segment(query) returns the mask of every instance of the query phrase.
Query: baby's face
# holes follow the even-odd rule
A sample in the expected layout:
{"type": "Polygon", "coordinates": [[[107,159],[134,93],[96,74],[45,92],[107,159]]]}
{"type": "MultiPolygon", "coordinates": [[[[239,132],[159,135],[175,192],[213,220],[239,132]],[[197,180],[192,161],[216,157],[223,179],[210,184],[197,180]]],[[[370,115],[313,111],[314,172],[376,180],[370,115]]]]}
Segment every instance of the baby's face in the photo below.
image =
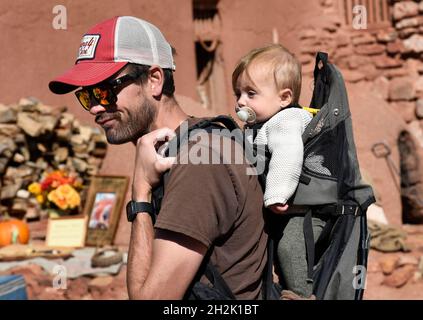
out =
{"type": "Polygon", "coordinates": [[[273,79],[273,73],[268,72],[268,68],[260,67],[260,64],[253,65],[249,65],[248,72],[244,71],[238,79],[235,92],[238,108],[247,107],[253,109],[256,114],[256,122],[261,122],[266,121],[281,110],[281,99],[273,79]]]}

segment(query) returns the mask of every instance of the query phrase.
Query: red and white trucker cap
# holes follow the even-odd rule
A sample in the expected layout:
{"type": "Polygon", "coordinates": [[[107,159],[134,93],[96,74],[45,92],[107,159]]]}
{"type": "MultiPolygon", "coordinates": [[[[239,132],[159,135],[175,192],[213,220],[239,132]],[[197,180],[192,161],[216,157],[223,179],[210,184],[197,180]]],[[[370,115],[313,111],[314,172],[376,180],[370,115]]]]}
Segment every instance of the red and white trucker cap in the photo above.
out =
{"type": "Polygon", "coordinates": [[[93,85],[102,81],[108,78],[120,70],[128,63],[133,63],[147,65],[151,66],[156,65],[162,68],[175,70],[174,60],[172,54],[172,48],[158,28],[148,22],[141,19],[129,16],[120,16],[107,20],[96,25],[87,32],[83,37],[79,48],[78,55],[75,65],[63,74],[57,77],[49,83],[49,87],[52,92],[58,94],[65,94],[79,87],[93,85]]]}

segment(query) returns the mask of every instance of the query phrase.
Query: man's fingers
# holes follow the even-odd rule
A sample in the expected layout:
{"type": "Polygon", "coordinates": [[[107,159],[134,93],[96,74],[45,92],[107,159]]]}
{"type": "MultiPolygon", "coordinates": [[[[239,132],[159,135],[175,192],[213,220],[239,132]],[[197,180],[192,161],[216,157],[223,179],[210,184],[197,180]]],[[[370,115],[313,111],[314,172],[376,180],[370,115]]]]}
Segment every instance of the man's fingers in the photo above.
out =
{"type": "Polygon", "coordinates": [[[166,171],[171,168],[171,167],[174,163],[176,159],[176,157],[168,157],[164,158],[160,156],[159,156],[156,163],[155,164],[156,170],[161,173],[166,171]]]}
{"type": "Polygon", "coordinates": [[[159,141],[164,141],[169,140],[175,136],[176,135],[174,131],[170,129],[165,127],[166,128],[162,128],[152,131],[151,134],[153,134],[153,140],[154,144],[158,142],[159,141]]]}
{"type": "Polygon", "coordinates": [[[164,143],[158,148],[157,152],[160,156],[164,157],[165,155],[165,151],[167,150],[169,143],[170,142],[166,142],[164,143]]]}
{"type": "Polygon", "coordinates": [[[165,127],[166,128],[161,128],[153,131],[139,138],[137,142],[138,144],[140,143],[155,146],[157,142],[162,141],[170,140],[172,138],[176,135],[174,131],[169,128],[165,127]]]}
{"type": "Polygon", "coordinates": [[[160,128],[162,129],[155,130],[155,135],[153,143],[155,148],[160,156],[164,156],[164,154],[169,144],[168,142],[174,137],[176,136],[175,132],[172,130],[168,128],[160,128]]]}

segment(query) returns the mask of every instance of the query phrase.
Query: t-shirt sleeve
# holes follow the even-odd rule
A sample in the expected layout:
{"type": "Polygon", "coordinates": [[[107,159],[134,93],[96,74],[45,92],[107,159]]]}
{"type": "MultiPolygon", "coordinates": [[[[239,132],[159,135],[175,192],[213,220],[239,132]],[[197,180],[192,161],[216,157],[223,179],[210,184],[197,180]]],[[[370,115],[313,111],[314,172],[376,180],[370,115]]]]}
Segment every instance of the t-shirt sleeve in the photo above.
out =
{"type": "Polygon", "coordinates": [[[159,215],[155,225],[156,228],[164,229],[184,234],[199,241],[208,247],[217,239],[224,236],[230,232],[238,213],[238,202],[236,188],[230,166],[222,164],[195,164],[177,164],[173,166],[169,174],[168,184],[165,187],[165,193],[159,215]]]}

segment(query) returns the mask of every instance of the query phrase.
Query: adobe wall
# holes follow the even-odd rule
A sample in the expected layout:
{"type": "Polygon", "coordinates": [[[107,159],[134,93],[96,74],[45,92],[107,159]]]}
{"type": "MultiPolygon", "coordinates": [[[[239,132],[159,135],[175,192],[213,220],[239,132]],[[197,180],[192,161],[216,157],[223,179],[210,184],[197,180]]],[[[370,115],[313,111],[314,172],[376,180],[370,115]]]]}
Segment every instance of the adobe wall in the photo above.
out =
{"type": "MultiPolygon", "coordinates": [[[[332,62],[339,67],[348,85],[351,109],[353,116],[353,123],[359,158],[361,166],[374,186],[379,197],[379,204],[383,206],[389,223],[402,224],[402,208],[399,190],[404,183],[394,170],[401,170],[400,156],[398,146],[399,133],[405,131],[409,132],[416,147],[416,152],[420,159],[420,165],[416,170],[417,178],[413,185],[415,189],[422,190],[421,179],[423,175],[421,162],[422,158],[423,90],[423,46],[423,1],[395,1],[389,7],[391,20],[386,27],[359,29],[344,25],[342,13],[337,1],[321,1],[325,19],[321,24],[305,25],[299,35],[301,46],[299,58],[303,65],[303,73],[310,76],[314,63],[314,55],[317,50],[328,52],[332,62]],[[376,158],[371,149],[374,144],[380,142],[386,143],[392,151],[390,156],[393,166],[388,164],[385,158],[376,158]]],[[[371,19],[372,12],[368,11],[368,19],[371,19]]],[[[416,196],[419,202],[423,194],[416,196]]]]}
{"type": "Polygon", "coordinates": [[[234,0],[232,1],[220,1],[218,7],[221,17],[223,30],[221,39],[223,47],[223,54],[227,76],[226,77],[227,96],[229,112],[233,113],[235,102],[231,84],[231,75],[234,68],[240,57],[244,55],[250,50],[256,47],[271,44],[276,36],[280,43],[287,47],[289,50],[298,55],[300,52],[300,40],[298,36],[303,27],[306,20],[310,25],[314,25],[314,21],[319,21],[315,17],[320,17],[321,9],[317,1],[310,0],[306,1],[272,0],[265,1],[245,0],[234,0]]]}
{"type": "Polygon", "coordinates": [[[48,88],[48,83],[51,79],[74,64],[82,35],[94,24],[117,15],[132,15],[144,18],[158,26],[163,32],[171,44],[175,44],[177,49],[176,62],[178,72],[175,74],[178,93],[195,99],[195,92],[192,84],[195,83],[194,44],[192,40],[193,29],[192,18],[192,4],[190,0],[178,0],[178,5],[172,0],[151,1],[121,0],[117,2],[112,0],[92,1],[83,0],[79,1],[66,0],[59,2],[51,0],[33,2],[22,0],[0,2],[0,41],[2,48],[0,71],[3,80],[0,86],[1,103],[8,104],[16,102],[21,96],[34,96],[49,105],[66,105],[84,121],[91,121],[89,116],[80,108],[78,103],[72,95],[59,96],[51,94],[48,88]],[[67,30],[55,30],[52,26],[52,21],[56,15],[52,13],[52,8],[60,3],[67,8],[67,30]]]}
{"type": "MultiPolygon", "coordinates": [[[[153,23],[161,29],[170,43],[175,45],[177,52],[175,59],[177,70],[175,77],[178,94],[185,96],[181,98],[187,106],[187,112],[194,115],[207,114],[191,99],[196,97],[194,85],[196,78],[192,17],[192,0],[178,0],[177,6],[173,0],[150,1],[122,0],[118,2],[110,0],[94,1],[74,1],[66,0],[59,2],[67,8],[67,30],[56,30],[51,26],[55,16],[52,12],[54,6],[59,5],[57,1],[49,0],[33,2],[18,0],[16,1],[0,1],[0,43],[2,43],[2,52],[0,63],[0,75],[3,80],[0,85],[0,102],[6,105],[16,103],[22,96],[34,96],[47,105],[56,106],[66,105],[69,111],[75,114],[82,124],[95,125],[90,114],[84,111],[76,100],[73,94],[63,95],[53,95],[48,88],[48,82],[74,64],[81,37],[93,24],[117,15],[131,15],[143,18],[153,23]]],[[[100,173],[131,176],[133,171],[132,161],[134,153],[133,146],[129,144],[118,146],[110,145],[100,173]],[[122,160],[128,162],[122,167],[122,160]]],[[[124,245],[129,243],[129,233],[128,224],[122,214],[115,242],[124,245]]]]}

